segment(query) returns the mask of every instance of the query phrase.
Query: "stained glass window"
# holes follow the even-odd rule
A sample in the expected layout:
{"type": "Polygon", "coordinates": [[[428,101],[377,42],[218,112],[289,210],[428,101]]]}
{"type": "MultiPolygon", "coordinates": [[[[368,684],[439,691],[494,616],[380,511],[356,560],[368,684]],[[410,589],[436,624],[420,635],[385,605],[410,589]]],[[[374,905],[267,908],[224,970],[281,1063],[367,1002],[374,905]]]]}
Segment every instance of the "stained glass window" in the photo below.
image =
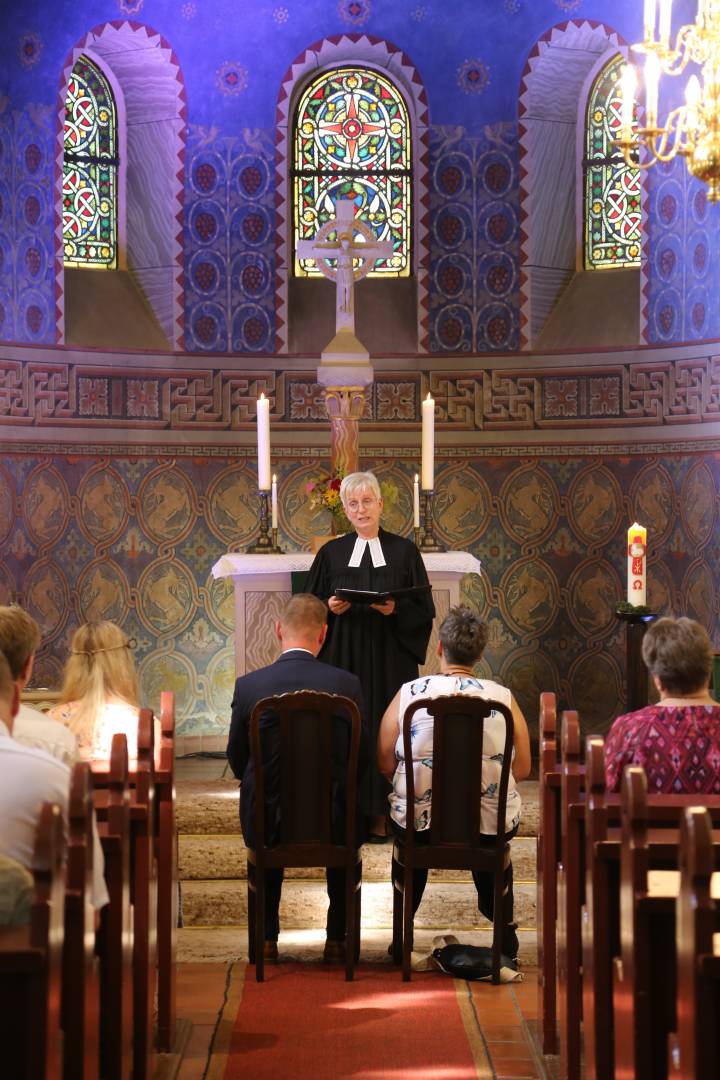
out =
{"type": "MultiPolygon", "coordinates": [[[[322,74],[310,83],[300,98],[295,118],[293,179],[294,189],[295,239],[312,239],[324,223],[334,216],[334,200],[351,197],[356,205],[356,215],[371,227],[379,239],[393,241],[393,256],[377,262],[371,274],[378,277],[409,276],[411,267],[410,235],[412,195],[410,125],[406,105],[396,87],[382,75],[370,69],[343,67],[322,74]]],[[[320,274],[313,260],[295,258],[295,273],[300,276],[320,274]]]]}
{"type": "Polygon", "coordinates": [[[63,186],[63,234],[65,266],[113,268],[117,266],[117,171],[118,167],[116,110],[111,88],[100,70],[87,57],[81,56],[74,67],[69,80],[65,108],[63,186]]]}
{"type": "Polygon", "coordinates": [[[639,169],[626,164],[619,148],[613,145],[613,140],[619,138],[621,126],[620,77],[625,61],[619,54],[605,66],[596,80],[589,96],[585,129],[585,157],[583,161],[585,222],[584,248],[586,269],[639,265],[641,249],[641,193],[639,169]]]}

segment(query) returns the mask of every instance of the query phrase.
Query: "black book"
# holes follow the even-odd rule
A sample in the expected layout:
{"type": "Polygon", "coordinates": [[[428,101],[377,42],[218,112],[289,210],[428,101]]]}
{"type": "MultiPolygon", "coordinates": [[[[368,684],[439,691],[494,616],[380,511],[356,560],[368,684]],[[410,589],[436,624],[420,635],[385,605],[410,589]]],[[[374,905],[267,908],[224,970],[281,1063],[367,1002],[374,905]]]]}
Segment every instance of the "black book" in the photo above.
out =
{"type": "Polygon", "coordinates": [[[341,599],[357,604],[382,604],[391,599],[399,599],[405,597],[417,596],[431,591],[432,586],[427,584],[410,586],[381,591],[344,588],[337,588],[334,595],[341,599]]]}

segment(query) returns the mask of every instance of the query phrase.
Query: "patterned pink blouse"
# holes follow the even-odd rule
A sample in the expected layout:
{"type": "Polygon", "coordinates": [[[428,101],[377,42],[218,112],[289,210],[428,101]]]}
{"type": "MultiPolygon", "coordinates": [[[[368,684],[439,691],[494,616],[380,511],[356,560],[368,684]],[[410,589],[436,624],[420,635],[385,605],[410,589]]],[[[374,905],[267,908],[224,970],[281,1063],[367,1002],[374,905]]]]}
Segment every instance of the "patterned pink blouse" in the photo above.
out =
{"type": "Polygon", "coordinates": [[[682,794],[720,794],[720,705],[667,706],[652,705],[619,717],[614,721],[605,743],[605,763],[607,787],[610,792],[619,792],[624,768],[628,765],[644,766],[647,777],[649,793],[682,794]]]}

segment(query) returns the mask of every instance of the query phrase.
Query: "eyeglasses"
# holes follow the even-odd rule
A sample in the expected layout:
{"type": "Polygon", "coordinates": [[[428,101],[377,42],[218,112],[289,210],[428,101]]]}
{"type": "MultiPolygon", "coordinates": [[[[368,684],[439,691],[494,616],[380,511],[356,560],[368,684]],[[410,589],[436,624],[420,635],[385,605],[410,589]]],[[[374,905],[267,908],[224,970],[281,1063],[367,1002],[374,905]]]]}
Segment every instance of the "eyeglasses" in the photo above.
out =
{"type": "Polygon", "coordinates": [[[349,500],[346,505],[347,509],[351,512],[354,513],[362,509],[367,509],[378,504],[378,499],[374,496],[370,496],[355,500],[349,500]]]}

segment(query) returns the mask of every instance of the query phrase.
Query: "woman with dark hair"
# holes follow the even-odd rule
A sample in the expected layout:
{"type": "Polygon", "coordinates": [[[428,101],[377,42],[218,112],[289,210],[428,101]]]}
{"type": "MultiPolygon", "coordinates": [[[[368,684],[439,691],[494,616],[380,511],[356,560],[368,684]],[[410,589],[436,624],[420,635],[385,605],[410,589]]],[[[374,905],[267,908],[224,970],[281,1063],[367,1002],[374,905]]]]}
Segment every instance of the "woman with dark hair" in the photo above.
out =
{"type": "MultiPolygon", "coordinates": [[[[473,696],[499,702],[511,709],[514,723],[513,754],[506,802],[505,835],[509,841],[516,833],[520,822],[521,800],[516,783],[529,775],[531,760],[529,734],[523,714],[509,689],[491,680],[474,676],[474,666],[481,657],[487,641],[487,627],[471,609],[461,606],[450,609],[439,629],[440,674],[420,677],[404,684],[393,698],[382,719],[378,743],[378,768],[394,784],[389,799],[392,832],[398,841],[404,844],[407,814],[402,723],[408,705],[414,701],[457,694],[473,696]]],[[[427,842],[431,821],[432,791],[433,719],[423,708],[413,716],[412,744],[415,793],[414,819],[417,843],[427,842]]],[[[505,738],[505,721],[503,715],[494,711],[484,724],[483,741],[481,828],[489,843],[494,841],[498,829],[496,792],[502,767],[505,738]]],[[[511,863],[507,871],[502,952],[511,959],[517,957],[518,943],[513,916],[513,872],[511,863]]],[[[474,873],[479,909],[489,920],[493,918],[493,874],[474,873]]],[[[413,881],[413,910],[417,911],[427,880],[427,870],[415,870],[413,881]]],[[[399,871],[393,862],[393,880],[399,871]]]]}
{"type": "Polygon", "coordinates": [[[606,739],[605,763],[608,791],[619,791],[624,768],[628,765],[641,765],[646,771],[649,791],[653,793],[720,794],[720,705],[710,696],[709,687],[713,653],[708,634],[702,626],[693,619],[664,617],[651,624],[647,630],[642,645],[642,656],[660,696],[658,703],[619,717],[615,720],[606,739]]]}

